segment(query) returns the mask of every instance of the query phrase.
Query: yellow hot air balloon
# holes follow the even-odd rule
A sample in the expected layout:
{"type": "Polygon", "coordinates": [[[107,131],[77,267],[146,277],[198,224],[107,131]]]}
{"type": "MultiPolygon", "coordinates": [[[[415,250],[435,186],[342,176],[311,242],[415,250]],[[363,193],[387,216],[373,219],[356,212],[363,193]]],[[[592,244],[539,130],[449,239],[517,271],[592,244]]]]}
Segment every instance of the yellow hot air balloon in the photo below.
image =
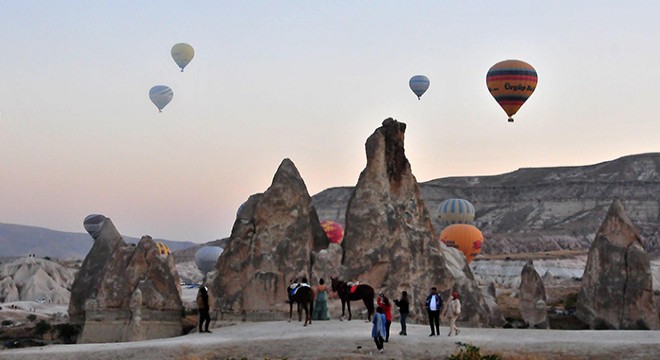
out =
{"type": "Polygon", "coordinates": [[[535,69],[529,64],[523,61],[517,60],[506,60],[493,65],[488,71],[486,79],[488,90],[509,117],[508,122],[514,122],[512,117],[532,94],[537,86],[537,74],[535,69]]]}
{"type": "Polygon", "coordinates": [[[171,252],[168,246],[162,242],[156,242],[156,244],[159,256],[163,257],[164,258],[168,256],[171,252]]]}
{"type": "Polygon", "coordinates": [[[183,72],[185,67],[190,63],[194,56],[194,50],[192,46],[188,44],[184,43],[177,43],[172,47],[171,51],[171,55],[175,62],[181,68],[181,72],[183,72]]]}
{"type": "Polygon", "coordinates": [[[467,262],[471,262],[474,257],[480,253],[483,241],[483,236],[480,230],[474,226],[466,224],[454,224],[447,227],[441,232],[440,239],[447,246],[456,248],[465,254],[467,262]]]}

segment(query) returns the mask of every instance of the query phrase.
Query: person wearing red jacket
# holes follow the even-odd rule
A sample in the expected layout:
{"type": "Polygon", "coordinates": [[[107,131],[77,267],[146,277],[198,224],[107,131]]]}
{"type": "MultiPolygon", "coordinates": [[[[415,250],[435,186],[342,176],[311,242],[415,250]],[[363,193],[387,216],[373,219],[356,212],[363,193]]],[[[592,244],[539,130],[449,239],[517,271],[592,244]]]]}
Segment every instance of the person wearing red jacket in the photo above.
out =
{"type": "Polygon", "coordinates": [[[377,300],[377,304],[383,311],[385,315],[386,319],[386,335],[385,342],[388,342],[390,333],[390,328],[392,321],[392,304],[388,298],[381,292],[377,300]]]}

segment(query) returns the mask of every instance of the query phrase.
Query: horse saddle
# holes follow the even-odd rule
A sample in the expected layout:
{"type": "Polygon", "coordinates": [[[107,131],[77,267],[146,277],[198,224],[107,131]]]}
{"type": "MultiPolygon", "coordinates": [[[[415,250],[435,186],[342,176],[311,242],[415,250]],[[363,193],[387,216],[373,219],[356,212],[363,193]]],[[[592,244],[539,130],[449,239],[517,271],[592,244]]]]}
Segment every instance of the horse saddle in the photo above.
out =
{"type": "Polygon", "coordinates": [[[352,285],[350,288],[349,293],[351,294],[355,293],[355,292],[358,287],[358,285],[352,285]]]}

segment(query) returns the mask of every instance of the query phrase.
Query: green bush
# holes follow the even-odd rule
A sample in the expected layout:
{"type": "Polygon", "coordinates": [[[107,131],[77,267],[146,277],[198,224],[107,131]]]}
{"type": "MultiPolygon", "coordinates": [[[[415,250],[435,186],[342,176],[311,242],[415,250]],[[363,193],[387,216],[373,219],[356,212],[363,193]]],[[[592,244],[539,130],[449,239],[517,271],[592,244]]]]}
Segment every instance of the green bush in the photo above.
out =
{"type": "Polygon", "coordinates": [[[11,320],[3,320],[0,324],[3,326],[9,326],[13,324],[14,322],[11,320]]]}
{"type": "Polygon", "coordinates": [[[57,333],[64,343],[75,343],[76,338],[80,331],[80,327],[69,324],[62,324],[57,326],[56,327],[57,333]]]}
{"type": "Polygon", "coordinates": [[[565,308],[575,308],[577,303],[577,293],[570,293],[572,294],[568,294],[565,301],[565,308]]]}
{"type": "Polygon", "coordinates": [[[42,336],[48,332],[52,329],[52,327],[49,323],[44,320],[40,320],[36,325],[35,330],[35,332],[38,336],[42,336]]]}
{"type": "Polygon", "coordinates": [[[495,354],[489,355],[481,355],[479,347],[470,344],[458,342],[456,343],[459,347],[459,352],[452,355],[447,359],[452,360],[501,360],[500,356],[495,354]]]}
{"type": "Polygon", "coordinates": [[[30,322],[34,322],[36,320],[37,316],[35,314],[31,314],[27,316],[27,318],[30,322]]]}

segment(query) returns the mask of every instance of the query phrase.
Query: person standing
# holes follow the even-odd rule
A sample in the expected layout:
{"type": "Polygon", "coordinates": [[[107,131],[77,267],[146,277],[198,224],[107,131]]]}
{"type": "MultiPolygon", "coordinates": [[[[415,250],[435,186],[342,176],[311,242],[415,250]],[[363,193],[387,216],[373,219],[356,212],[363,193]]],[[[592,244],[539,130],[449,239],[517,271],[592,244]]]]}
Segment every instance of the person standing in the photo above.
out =
{"type": "Polygon", "coordinates": [[[383,337],[386,333],[385,325],[386,323],[386,319],[382,309],[383,308],[377,307],[376,312],[374,315],[372,322],[373,326],[372,327],[372,336],[376,344],[378,350],[382,353],[384,352],[384,341],[383,337]]]}
{"type": "Polygon", "coordinates": [[[378,307],[382,308],[384,314],[386,319],[386,331],[385,342],[389,342],[390,328],[392,320],[392,304],[388,298],[382,293],[381,293],[377,299],[377,303],[378,307]]]}
{"type": "Polygon", "coordinates": [[[209,298],[208,289],[204,286],[200,286],[197,296],[196,300],[199,314],[199,332],[202,333],[202,332],[211,333],[209,330],[210,318],[210,313],[209,298]]]}
{"type": "Polygon", "coordinates": [[[327,284],[326,286],[322,277],[319,281],[319,285],[315,289],[316,297],[313,311],[312,320],[330,320],[327,302],[327,284]]]}
{"type": "Polygon", "coordinates": [[[401,330],[399,335],[407,336],[406,320],[409,314],[409,304],[408,295],[406,291],[402,291],[400,299],[394,300],[394,304],[399,308],[400,316],[401,330]]]}
{"type": "Polygon", "coordinates": [[[443,306],[443,302],[441,296],[437,292],[437,288],[432,286],[431,290],[431,294],[427,297],[426,301],[426,305],[427,311],[429,318],[429,322],[431,329],[431,333],[429,336],[439,335],[439,320],[440,312],[443,306]]]}
{"type": "Polygon", "coordinates": [[[460,330],[455,323],[461,312],[461,304],[459,298],[459,294],[456,290],[452,294],[452,298],[448,304],[448,305],[444,312],[443,316],[447,317],[449,321],[449,332],[448,336],[451,336],[453,330],[455,332],[455,336],[459,334],[460,330]]]}

